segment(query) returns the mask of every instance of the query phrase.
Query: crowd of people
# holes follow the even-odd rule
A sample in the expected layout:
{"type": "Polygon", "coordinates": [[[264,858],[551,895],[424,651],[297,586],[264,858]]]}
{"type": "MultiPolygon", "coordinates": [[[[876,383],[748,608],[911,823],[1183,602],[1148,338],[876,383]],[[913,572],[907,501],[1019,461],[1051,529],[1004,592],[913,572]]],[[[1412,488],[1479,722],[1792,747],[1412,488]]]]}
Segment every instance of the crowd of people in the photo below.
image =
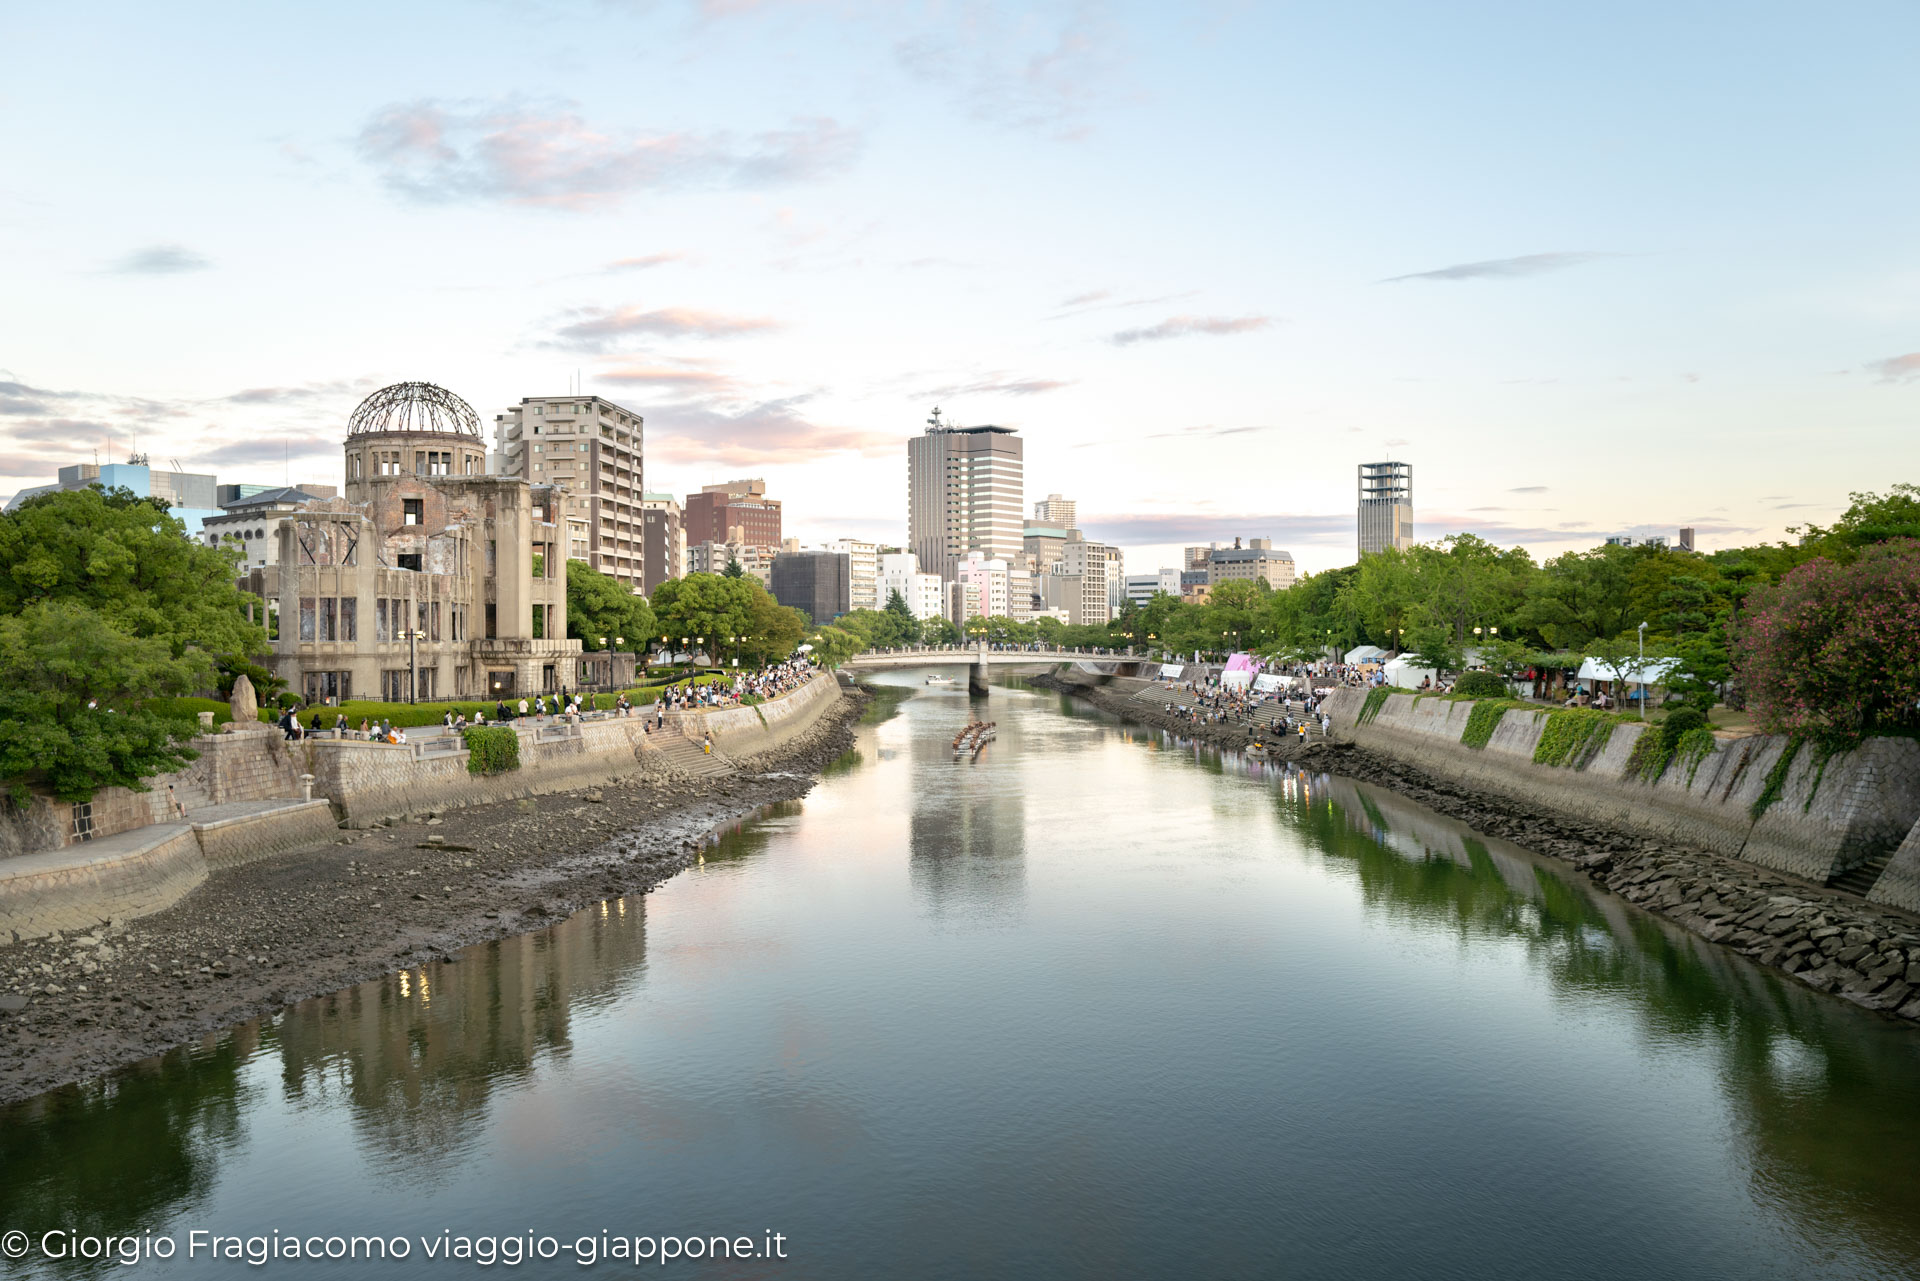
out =
{"type": "Polygon", "coordinates": [[[1210,677],[1203,682],[1188,680],[1168,687],[1186,693],[1190,698],[1165,703],[1166,713],[1193,725],[1244,726],[1249,741],[1284,733],[1305,734],[1310,725],[1318,725],[1323,733],[1331,729],[1331,719],[1321,708],[1329,689],[1316,689],[1309,680],[1304,694],[1296,699],[1285,690],[1259,691],[1249,686],[1225,685],[1210,677]],[[1262,718],[1258,709],[1278,704],[1279,715],[1262,718]]]}

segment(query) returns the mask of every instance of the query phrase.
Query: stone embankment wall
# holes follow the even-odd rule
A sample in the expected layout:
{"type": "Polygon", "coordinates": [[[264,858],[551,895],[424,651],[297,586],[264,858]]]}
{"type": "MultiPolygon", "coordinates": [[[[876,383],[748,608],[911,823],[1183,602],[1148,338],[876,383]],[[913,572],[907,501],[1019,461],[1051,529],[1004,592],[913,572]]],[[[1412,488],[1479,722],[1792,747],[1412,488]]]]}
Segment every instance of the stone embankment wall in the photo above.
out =
{"type": "Polygon", "coordinates": [[[292,800],[257,811],[199,823],[160,823],[77,847],[0,860],[0,940],[36,938],[60,931],[85,931],[110,920],[130,918],[166,909],[206,880],[209,872],[332,838],[338,831],[330,806],[324,801],[292,800]]]}
{"type": "Polygon", "coordinates": [[[77,843],[76,813],[84,818],[93,840],[156,824],[178,821],[179,809],[302,796],[299,774],[302,770],[282,733],[264,724],[225,733],[194,736],[189,744],[199,757],[178,772],[150,779],[150,791],[136,792],[122,788],[102,788],[91,802],[81,807],[38,794],[23,806],[7,802],[0,814],[0,859],[43,851],[61,849],[77,843]]]}
{"type": "Polygon", "coordinates": [[[520,727],[520,768],[497,775],[470,775],[465,749],[416,756],[413,747],[318,739],[300,745],[315,777],[314,795],[330,798],[341,821],[357,827],[427,811],[490,803],[595,786],[633,777],[674,773],[690,742],[710,732],[721,752],[732,757],[754,756],[777,750],[812,728],[841,695],[837,681],[824,672],[793,692],[755,707],[668,713],[666,726],[647,733],[648,719],[640,716],[583,722],[574,726],[520,727]]]}
{"type": "Polygon", "coordinates": [[[1825,758],[1809,747],[1796,753],[1757,820],[1753,813],[1790,742],[1786,738],[1763,736],[1719,740],[1698,762],[1675,761],[1652,783],[1628,773],[1635,742],[1651,728],[1635,723],[1615,724],[1603,748],[1581,766],[1549,766],[1534,761],[1550,716],[1544,711],[1508,710],[1482,749],[1461,742],[1474,703],[1415,695],[1390,695],[1364,723],[1365,690],[1337,690],[1327,705],[1336,738],[1438,777],[1551,812],[1654,838],[1683,843],[1821,883],[1864,863],[1900,850],[1869,900],[1920,911],[1920,901],[1901,901],[1920,888],[1920,838],[1913,835],[1920,812],[1920,744],[1910,739],[1872,739],[1856,749],[1825,758]],[[1901,872],[1902,855],[1910,853],[1911,872],[1901,872]]]}

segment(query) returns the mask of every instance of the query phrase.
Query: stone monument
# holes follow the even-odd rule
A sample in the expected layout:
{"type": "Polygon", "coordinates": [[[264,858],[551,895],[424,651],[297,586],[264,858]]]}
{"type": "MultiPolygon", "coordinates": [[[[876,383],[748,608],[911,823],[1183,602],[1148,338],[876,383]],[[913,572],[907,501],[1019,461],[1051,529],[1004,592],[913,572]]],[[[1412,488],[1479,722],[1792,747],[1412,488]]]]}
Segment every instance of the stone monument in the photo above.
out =
{"type": "Polygon", "coordinates": [[[258,727],[258,705],[254,689],[248,676],[243,673],[236,677],[229,704],[234,729],[245,729],[258,727]]]}

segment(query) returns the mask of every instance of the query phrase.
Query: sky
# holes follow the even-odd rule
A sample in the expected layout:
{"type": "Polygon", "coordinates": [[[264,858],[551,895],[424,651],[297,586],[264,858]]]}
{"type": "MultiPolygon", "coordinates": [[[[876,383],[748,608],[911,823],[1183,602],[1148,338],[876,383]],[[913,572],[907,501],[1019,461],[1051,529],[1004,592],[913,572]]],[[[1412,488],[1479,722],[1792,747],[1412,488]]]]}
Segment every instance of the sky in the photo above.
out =
{"type": "Polygon", "coordinates": [[[1844,510],[1850,493],[1920,478],[1920,167],[1911,163],[1920,8],[1908,0],[1583,6],[1477,3],[813,3],[808,0],[500,0],[399,4],[6,4],[0,19],[0,493],[51,480],[59,465],[141,452],[234,482],[339,481],[345,421],[361,397],[397,380],[440,382],[492,418],[523,396],[591,391],[646,417],[646,488],[680,493],[735,476],[764,476],[793,536],[905,541],[907,440],[929,417],[1020,429],[1029,502],[1057,491],[1077,500],[1083,530],[1123,547],[1131,573],[1177,564],[1182,544],[1270,536],[1307,573],[1354,560],[1355,464],[1390,457],[1412,463],[1418,537],[1466,531],[1543,556],[1691,524],[1704,549],[1775,538],[1844,510]]]}

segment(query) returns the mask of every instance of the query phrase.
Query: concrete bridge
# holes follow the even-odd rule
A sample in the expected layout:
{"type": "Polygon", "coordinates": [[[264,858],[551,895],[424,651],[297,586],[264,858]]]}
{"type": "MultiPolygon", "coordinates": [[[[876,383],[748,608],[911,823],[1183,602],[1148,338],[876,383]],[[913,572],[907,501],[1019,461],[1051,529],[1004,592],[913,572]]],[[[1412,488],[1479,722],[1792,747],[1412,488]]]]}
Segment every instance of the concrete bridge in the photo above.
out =
{"type": "Polygon", "coordinates": [[[996,649],[982,643],[962,646],[913,646],[865,652],[843,662],[842,669],[851,672],[885,670],[937,665],[968,665],[970,693],[986,694],[990,667],[1046,667],[1072,663],[1096,674],[1109,675],[1135,674],[1145,660],[1119,653],[1091,649],[1029,648],[996,649]]]}

